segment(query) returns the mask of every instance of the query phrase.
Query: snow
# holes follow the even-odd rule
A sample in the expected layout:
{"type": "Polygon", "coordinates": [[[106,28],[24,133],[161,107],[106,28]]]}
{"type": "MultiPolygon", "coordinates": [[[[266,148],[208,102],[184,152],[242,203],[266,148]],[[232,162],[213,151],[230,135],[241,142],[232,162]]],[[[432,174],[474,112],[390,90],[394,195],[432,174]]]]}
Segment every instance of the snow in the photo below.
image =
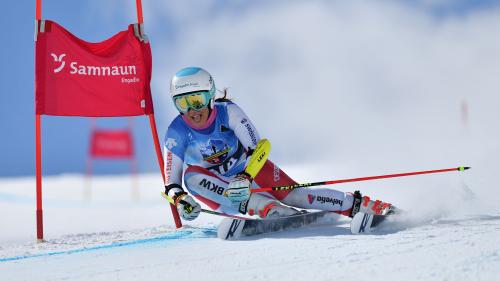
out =
{"type": "MultiPolygon", "coordinates": [[[[383,199],[390,199],[409,212],[394,218],[371,235],[351,235],[348,228],[348,219],[340,216],[336,222],[293,231],[262,235],[238,241],[223,241],[216,238],[216,226],[221,218],[204,214],[181,229],[176,230],[171,219],[169,207],[161,196],[161,176],[156,175],[140,175],[134,182],[129,176],[98,176],[89,181],[80,175],[67,175],[47,177],[44,181],[44,203],[45,243],[37,243],[35,237],[35,187],[33,178],[0,179],[0,280],[246,280],[333,280],[495,280],[500,273],[500,213],[495,204],[487,205],[488,199],[482,192],[468,187],[468,179],[462,175],[424,176],[406,179],[406,187],[387,189],[361,186],[362,192],[383,199]],[[413,186],[432,181],[441,185],[443,192],[433,189],[437,196],[427,196],[432,189],[422,188],[416,190],[413,186]],[[448,192],[447,186],[457,191],[443,199],[440,195],[448,192]],[[427,199],[416,204],[419,193],[427,199]]],[[[312,177],[308,173],[295,167],[287,167],[287,171],[301,180],[312,177]]],[[[390,180],[380,185],[394,186],[400,181],[390,180]]],[[[355,188],[348,185],[335,187],[346,191],[355,188]]]]}

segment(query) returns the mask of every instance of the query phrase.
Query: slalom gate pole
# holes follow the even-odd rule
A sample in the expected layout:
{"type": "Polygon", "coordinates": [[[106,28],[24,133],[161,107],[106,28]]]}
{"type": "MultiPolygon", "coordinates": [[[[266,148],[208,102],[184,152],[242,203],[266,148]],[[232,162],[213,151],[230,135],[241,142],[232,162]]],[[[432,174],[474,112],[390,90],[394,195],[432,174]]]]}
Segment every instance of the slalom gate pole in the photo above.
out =
{"type": "MultiPolygon", "coordinates": [[[[36,184],[36,215],[37,237],[37,242],[43,242],[43,218],[42,195],[42,160],[41,151],[42,149],[41,144],[41,116],[35,112],[35,154],[36,184]]],[[[36,0],[35,7],[35,15],[36,29],[35,34],[38,34],[39,30],[38,24],[42,17],[42,4],[41,0],[36,0]]],[[[36,50],[35,52],[35,58],[36,56],[36,50]]]]}
{"type": "MultiPolygon", "coordinates": [[[[153,137],[154,144],[161,173],[164,184],[166,178],[164,168],[164,162],[162,157],[162,153],[159,141],[154,114],[149,114],[148,117],[149,117],[150,125],[153,137]]],[[[141,0],[136,0],[137,19],[139,26],[143,26],[144,21],[143,17],[142,2],[141,0]]],[[[182,223],[180,217],[176,208],[174,204],[170,204],[172,214],[175,222],[176,228],[182,227],[182,223]]],[[[139,33],[144,32],[141,27],[139,33]]]]}
{"type": "MultiPolygon", "coordinates": [[[[160,170],[163,180],[164,184],[165,183],[166,175],[165,176],[164,166],[164,162],[162,156],[161,148],[159,142],[158,134],[157,132],[155,119],[153,114],[149,114],[151,115],[148,115],[154,143],[158,162],[159,164],[160,170]]],[[[170,204],[171,209],[174,220],[177,228],[178,228],[182,227],[182,223],[179,216],[178,212],[174,204],[170,204]]]]}
{"type": "Polygon", "coordinates": [[[403,173],[393,174],[374,176],[355,178],[335,180],[317,182],[297,184],[281,186],[260,188],[251,190],[252,193],[275,191],[294,190],[292,189],[307,187],[324,185],[328,185],[344,183],[366,181],[379,179],[401,177],[419,175],[425,174],[438,173],[458,171],[462,171],[470,169],[470,167],[459,167],[457,168],[453,168],[434,170],[430,170],[424,171],[403,173]]]}
{"type": "Polygon", "coordinates": [[[36,18],[34,19],[38,20],[41,20],[42,12],[42,5],[41,0],[36,0],[36,6],[35,4],[36,10],[35,16],[36,18]]]}
{"type": "Polygon", "coordinates": [[[142,5],[142,1],[140,0],[136,0],[136,8],[137,14],[138,24],[142,24],[143,22],[143,16],[142,5]]]}
{"type": "Polygon", "coordinates": [[[43,242],[43,219],[42,196],[42,162],[41,149],[42,151],[41,142],[41,117],[38,113],[35,116],[35,131],[36,161],[36,215],[37,237],[37,242],[43,242]]]}

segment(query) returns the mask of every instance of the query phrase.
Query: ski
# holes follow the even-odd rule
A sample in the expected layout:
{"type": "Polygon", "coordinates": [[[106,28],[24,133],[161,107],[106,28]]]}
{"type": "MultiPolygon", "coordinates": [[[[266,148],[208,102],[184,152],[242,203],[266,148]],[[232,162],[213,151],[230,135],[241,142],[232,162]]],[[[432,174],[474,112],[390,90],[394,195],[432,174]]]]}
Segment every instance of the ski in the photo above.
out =
{"type": "Polygon", "coordinates": [[[360,212],[358,212],[353,218],[350,224],[350,229],[352,234],[358,234],[369,233],[387,218],[387,215],[379,215],[371,214],[360,212]]]}
{"type": "Polygon", "coordinates": [[[320,212],[305,213],[284,217],[268,219],[253,219],[247,220],[226,218],[218,225],[217,234],[218,238],[225,240],[237,240],[244,237],[267,233],[290,230],[300,228],[304,226],[312,224],[316,222],[321,218],[330,213],[329,211],[318,211],[320,212]]]}

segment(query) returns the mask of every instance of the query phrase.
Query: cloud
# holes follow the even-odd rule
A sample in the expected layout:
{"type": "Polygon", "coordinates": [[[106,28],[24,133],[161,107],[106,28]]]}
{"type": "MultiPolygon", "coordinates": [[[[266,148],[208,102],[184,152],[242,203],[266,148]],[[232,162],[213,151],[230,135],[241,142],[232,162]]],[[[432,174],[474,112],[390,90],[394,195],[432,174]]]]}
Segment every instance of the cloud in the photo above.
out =
{"type": "Polygon", "coordinates": [[[229,87],[231,96],[247,113],[259,129],[262,136],[268,137],[273,144],[272,158],[281,164],[299,164],[321,163],[335,172],[364,171],[387,172],[423,167],[436,168],[465,164],[480,167],[476,175],[493,181],[488,172],[500,150],[499,135],[500,81],[497,76],[500,71],[500,40],[496,34],[500,27],[500,9],[479,9],[466,14],[437,17],[428,11],[396,1],[313,1],[261,2],[251,5],[237,4],[215,12],[217,1],[203,1],[199,6],[192,3],[172,3],[149,11],[153,22],[167,22],[171,25],[165,39],[159,38],[163,27],[153,26],[155,61],[154,87],[163,99],[157,102],[170,121],[176,113],[168,97],[169,78],[181,67],[193,65],[202,66],[212,73],[219,88],[229,87]],[[467,108],[468,122],[464,123],[463,106],[467,108]]]}

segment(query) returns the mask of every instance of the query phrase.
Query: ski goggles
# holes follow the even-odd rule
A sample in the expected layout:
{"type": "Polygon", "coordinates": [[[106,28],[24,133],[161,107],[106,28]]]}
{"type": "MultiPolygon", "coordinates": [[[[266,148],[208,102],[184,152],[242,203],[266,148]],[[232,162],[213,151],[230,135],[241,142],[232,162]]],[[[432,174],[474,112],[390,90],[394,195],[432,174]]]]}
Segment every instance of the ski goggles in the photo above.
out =
{"type": "Polygon", "coordinates": [[[176,107],[181,113],[185,113],[192,109],[196,111],[199,111],[208,105],[210,101],[211,96],[209,91],[199,91],[174,97],[173,99],[176,107]]]}

